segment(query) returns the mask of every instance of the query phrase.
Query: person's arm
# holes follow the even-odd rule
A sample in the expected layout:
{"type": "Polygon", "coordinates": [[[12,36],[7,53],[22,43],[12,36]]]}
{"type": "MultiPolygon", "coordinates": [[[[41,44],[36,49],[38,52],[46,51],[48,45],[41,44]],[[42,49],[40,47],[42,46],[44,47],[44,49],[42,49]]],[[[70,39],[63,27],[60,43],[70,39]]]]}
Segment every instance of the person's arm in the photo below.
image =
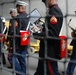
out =
{"type": "Polygon", "coordinates": [[[63,15],[60,9],[55,7],[52,8],[54,9],[50,9],[49,12],[48,18],[47,21],[48,25],[47,23],[49,34],[49,36],[55,37],[59,36],[61,28],[62,28],[63,19],[63,15]]]}
{"type": "Polygon", "coordinates": [[[2,34],[6,34],[8,31],[7,25],[6,27],[5,24],[3,30],[2,34]]]}

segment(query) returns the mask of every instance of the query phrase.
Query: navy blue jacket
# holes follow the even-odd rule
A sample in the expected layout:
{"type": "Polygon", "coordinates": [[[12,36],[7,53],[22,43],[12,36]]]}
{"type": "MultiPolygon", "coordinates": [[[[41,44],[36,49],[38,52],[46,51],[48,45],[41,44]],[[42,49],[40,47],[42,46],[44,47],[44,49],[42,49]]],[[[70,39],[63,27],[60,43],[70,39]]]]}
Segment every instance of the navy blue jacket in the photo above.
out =
{"type": "Polygon", "coordinates": [[[59,58],[59,53],[60,51],[59,51],[60,49],[59,49],[59,46],[60,44],[59,44],[59,40],[56,40],[57,38],[59,38],[60,31],[62,27],[62,23],[63,23],[63,14],[58,5],[56,4],[50,7],[50,8],[48,9],[48,13],[47,16],[46,15],[45,22],[46,23],[43,30],[43,32],[39,34],[39,33],[33,34],[37,36],[41,36],[41,38],[39,38],[40,39],[40,52],[39,55],[40,57],[44,57],[44,54],[45,54],[45,49],[47,49],[47,54],[49,57],[53,57],[53,58],[59,58]],[[56,19],[57,19],[57,23],[56,24],[52,24],[50,20],[51,20],[52,16],[55,16],[56,19]],[[45,43],[45,39],[47,43],[45,43]],[[47,35],[49,36],[47,37],[47,35]],[[45,48],[45,47],[47,47],[45,48]],[[43,37],[44,37],[44,38],[43,37]],[[43,38],[43,39],[42,38],[43,38]]]}
{"type": "MultiPolygon", "coordinates": [[[[16,17],[15,18],[10,20],[11,25],[10,26],[8,34],[10,36],[11,34],[11,36],[15,36],[15,48],[18,49],[23,50],[27,49],[27,46],[21,46],[20,43],[21,43],[20,40],[20,30],[26,30],[28,24],[29,18],[28,18],[26,13],[22,13],[20,14],[16,17]]],[[[13,46],[14,39],[11,37],[7,40],[12,40],[10,41],[11,43],[12,48],[13,46]]]]}

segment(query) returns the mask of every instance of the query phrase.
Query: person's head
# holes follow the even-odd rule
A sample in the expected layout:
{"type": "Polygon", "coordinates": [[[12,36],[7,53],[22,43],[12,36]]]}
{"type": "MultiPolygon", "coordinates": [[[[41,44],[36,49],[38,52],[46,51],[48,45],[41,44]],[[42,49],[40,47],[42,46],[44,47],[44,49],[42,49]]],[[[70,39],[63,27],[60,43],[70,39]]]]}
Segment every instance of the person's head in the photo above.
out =
{"type": "Polygon", "coordinates": [[[55,4],[57,4],[57,1],[59,0],[42,0],[42,2],[44,2],[47,7],[49,7],[55,4]]]}
{"type": "Polygon", "coordinates": [[[11,9],[9,14],[10,14],[13,19],[16,15],[17,17],[17,10],[15,9],[11,9]]]}
{"type": "Polygon", "coordinates": [[[19,13],[27,12],[26,11],[26,7],[28,4],[26,2],[22,1],[18,1],[16,5],[17,11],[19,13]]]}

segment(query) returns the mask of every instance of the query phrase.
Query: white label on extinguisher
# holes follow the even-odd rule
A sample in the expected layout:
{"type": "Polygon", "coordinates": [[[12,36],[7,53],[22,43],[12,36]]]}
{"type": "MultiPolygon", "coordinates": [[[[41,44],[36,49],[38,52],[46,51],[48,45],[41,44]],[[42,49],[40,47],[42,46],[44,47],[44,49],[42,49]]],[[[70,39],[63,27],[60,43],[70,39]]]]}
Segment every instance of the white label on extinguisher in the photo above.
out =
{"type": "Polygon", "coordinates": [[[65,40],[62,40],[62,51],[64,51],[66,47],[66,43],[65,40]]]}
{"type": "Polygon", "coordinates": [[[28,34],[24,34],[23,39],[23,41],[27,40],[28,34]]]}

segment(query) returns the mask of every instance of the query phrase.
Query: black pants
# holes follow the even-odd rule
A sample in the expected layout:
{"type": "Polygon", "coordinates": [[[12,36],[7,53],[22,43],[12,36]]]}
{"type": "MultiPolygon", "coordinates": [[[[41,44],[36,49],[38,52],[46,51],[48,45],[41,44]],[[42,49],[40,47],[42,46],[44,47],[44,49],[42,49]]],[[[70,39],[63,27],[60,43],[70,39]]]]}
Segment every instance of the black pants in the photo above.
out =
{"type": "Polygon", "coordinates": [[[5,56],[4,53],[1,52],[1,48],[2,50],[1,45],[0,43],[0,55],[2,55],[2,60],[3,64],[6,64],[5,56]]]}
{"type": "Polygon", "coordinates": [[[3,64],[6,64],[6,60],[3,52],[2,55],[2,60],[3,64]]]}

